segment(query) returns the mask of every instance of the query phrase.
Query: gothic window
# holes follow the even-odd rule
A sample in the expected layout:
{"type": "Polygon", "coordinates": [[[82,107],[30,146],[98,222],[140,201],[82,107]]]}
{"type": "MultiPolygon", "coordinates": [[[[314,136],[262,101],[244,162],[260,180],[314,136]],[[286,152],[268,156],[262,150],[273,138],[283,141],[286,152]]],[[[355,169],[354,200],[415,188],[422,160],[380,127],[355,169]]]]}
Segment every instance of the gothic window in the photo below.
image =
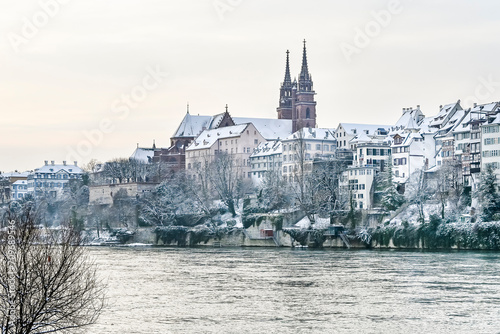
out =
{"type": "Polygon", "coordinates": [[[310,110],[308,107],[306,110],[306,119],[310,119],[310,110]]]}

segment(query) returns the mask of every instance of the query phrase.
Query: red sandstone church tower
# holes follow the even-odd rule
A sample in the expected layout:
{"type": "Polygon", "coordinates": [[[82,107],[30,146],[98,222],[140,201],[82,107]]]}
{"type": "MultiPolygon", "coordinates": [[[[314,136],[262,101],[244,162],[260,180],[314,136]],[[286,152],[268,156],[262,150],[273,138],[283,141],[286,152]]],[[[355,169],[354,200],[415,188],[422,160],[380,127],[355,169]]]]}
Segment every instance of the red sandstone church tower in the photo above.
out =
{"type": "Polygon", "coordinates": [[[316,127],[316,102],[314,98],[315,93],[313,89],[313,84],[312,77],[308,70],[306,46],[306,42],[304,39],[302,66],[298,81],[291,82],[289,66],[289,51],[287,50],[286,66],[285,75],[285,79],[280,88],[280,101],[277,110],[279,119],[292,119],[292,124],[293,132],[305,127],[316,127]]]}

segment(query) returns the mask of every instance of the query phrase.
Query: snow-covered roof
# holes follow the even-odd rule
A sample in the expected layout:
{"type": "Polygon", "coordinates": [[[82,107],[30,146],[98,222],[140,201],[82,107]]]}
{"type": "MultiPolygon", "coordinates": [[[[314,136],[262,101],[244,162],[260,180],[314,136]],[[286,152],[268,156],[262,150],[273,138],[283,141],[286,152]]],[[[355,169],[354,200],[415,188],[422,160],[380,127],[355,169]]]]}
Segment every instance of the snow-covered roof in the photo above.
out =
{"type": "Polygon", "coordinates": [[[252,123],[266,140],[273,140],[286,138],[292,134],[292,120],[282,119],[253,118],[237,117],[232,117],[232,118],[236,125],[241,124],[252,123]]]}
{"type": "Polygon", "coordinates": [[[379,130],[383,130],[387,132],[391,129],[391,125],[380,125],[370,124],[348,123],[340,123],[338,128],[342,127],[349,135],[355,135],[360,133],[361,132],[368,132],[367,134],[370,136],[377,135],[379,131],[379,130]]]}
{"type": "Polygon", "coordinates": [[[460,100],[456,102],[442,106],[441,107],[439,113],[435,116],[433,118],[429,125],[432,127],[436,127],[439,128],[444,125],[447,120],[451,117],[456,110],[460,110],[462,109],[460,105],[460,100]]]}
{"type": "Polygon", "coordinates": [[[256,147],[250,157],[269,156],[269,155],[280,154],[282,153],[282,142],[280,141],[266,141],[268,142],[263,142],[259,144],[257,148],[256,147]]]}
{"type": "Polygon", "coordinates": [[[29,174],[29,172],[10,172],[8,173],[1,173],[0,176],[7,178],[22,178],[26,177],[27,178],[29,174]]]}
{"type": "Polygon", "coordinates": [[[434,117],[426,117],[420,122],[419,126],[420,128],[419,132],[422,133],[434,133],[436,132],[436,128],[432,128],[430,125],[434,117]]]}
{"type": "Polygon", "coordinates": [[[306,140],[329,140],[336,141],[335,134],[335,129],[319,128],[303,128],[299,130],[286,138],[285,140],[294,140],[300,138],[306,140]]]}
{"type": "Polygon", "coordinates": [[[221,139],[239,137],[245,130],[249,124],[241,124],[239,125],[231,126],[208,130],[204,130],[189,146],[186,151],[204,149],[212,147],[217,140],[221,139]]]}
{"type": "Polygon", "coordinates": [[[462,109],[458,110],[457,110],[445,124],[444,123],[442,127],[438,132],[438,136],[443,136],[447,135],[461,124],[462,119],[466,116],[467,111],[462,109]]]}
{"type": "Polygon", "coordinates": [[[499,107],[499,102],[493,102],[485,104],[477,105],[470,110],[473,112],[486,112],[490,113],[498,110],[500,106],[499,107]]]}
{"type": "Polygon", "coordinates": [[[392,146],[396,147],[397,146],[406,146],[410,145],[415,138],[422,138],[422,136],[420,133],[412,132],[406,132],[404,133],[398,133],[397,135],[401,136],[403,139],[402,143],[400,144],[394,144],[393,142],[392,146]]]}
{"type": "Polygon", "coordinates": [[[137,160],[144,163],[151,163],[154,156],[154,148],[143,148],[137,147],[130,157],[132,159],[137,160]]]}
{"type": "Polygon", "coordinates": [[[213,116],[209,116],[191,115],[188,111],[181,122],[178,128],[173,137],[195,137],[199,135],[204,129],[209,129],[214,117],[213,116]]]}
{"type": "Polygon", "coordinates": [[[349,142],[354,144],[361,143],[367,143],[372,141],[372,138],[368,137],[368,135],[364,132],[362,132],[358,134],[349,142]]]}
{"type": "Polygon", "coordinates": [[[417,109],[410,108],[406,109],[403,110],[403,114],[402,115],[399,119],[394,126],[391,127],[391,131],[393,131],[397,129],[402,129],[406,128],[413,129],[418,129],[419,127],[419,123],[423,120],[424,116],[420,109],[417,106],[417,109]]]}
{"type": "Polygon", "coordinates": [[[65,172],[69,174],[82,174],[83,172],[81,168],[75,165],[63,164],[47,164],[37,169],[35,169],[34,173],[56,173],[65,172]]]}

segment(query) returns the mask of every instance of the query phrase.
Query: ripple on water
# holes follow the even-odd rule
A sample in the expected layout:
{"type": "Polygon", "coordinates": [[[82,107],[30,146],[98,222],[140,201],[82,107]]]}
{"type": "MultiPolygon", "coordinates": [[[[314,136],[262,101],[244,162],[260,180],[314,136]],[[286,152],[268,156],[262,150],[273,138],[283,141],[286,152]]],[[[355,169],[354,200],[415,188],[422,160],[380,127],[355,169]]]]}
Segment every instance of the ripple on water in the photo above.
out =
{"type": "Polygon", "coordinates": [[[250,249],[230,248],[214,249],[140,248],[93,248],[89,250],[101,268],[100,274],[108,280],[109,306],[89,332],[96,333],[333,333],[356,331],[362,333],[401,333],[405,332],[454,333],[470,332],[493,333],[500,327],[500,285],[497,281],[500,273],[500,254],[492,253],[458,252],[330,251],[316,251],[281,249],[250,249]]]}

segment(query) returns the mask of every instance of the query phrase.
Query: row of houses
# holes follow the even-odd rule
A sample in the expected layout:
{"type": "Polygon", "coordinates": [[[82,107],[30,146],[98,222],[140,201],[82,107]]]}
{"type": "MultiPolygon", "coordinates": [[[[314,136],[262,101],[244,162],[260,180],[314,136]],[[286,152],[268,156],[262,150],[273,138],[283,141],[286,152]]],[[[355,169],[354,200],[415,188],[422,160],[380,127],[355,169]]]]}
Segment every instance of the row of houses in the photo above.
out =
{"type": "MultiPolygon", "coordinates": [[[[414,108],[404,108],[397,122],[393,125],[339,123],[336,128],[302,128],[292,133],[291,125],[284,120],[240,118],[232,118],[227,111],[214,117],[186,115],[172,141],[183,142],[177,155],[189,177],[196,179],[200,166],[215,160],[219,154],[226,154],[232,157],[240,178],[252,181],[254,186],[259,186],[268,173],[278,173],[289,182],[295,182],[298,169],[312,172],[314,164],[320,161],[340,159],[348,160],[344,183],[353,193],[357,208],[371,209],[374,177],[391,161],[393,178],[399,185],[402,192],[409,177],[418,170],[434,172],[444,165],[454,165],[463,185],[476,188],[480,171],[487,163],[497,168],[500,162],[500,118],[498,102],[474,106],[469,109],[463,109],[458,101],[440,107],[436,116],[426,117],[418,106],[414,108]],[[193,140],[182,138],[186,132],[193,140]]],[[[137,149],[133,156],[139,156],[137,149]]]]}
{"type": "Polygon", "coordinates": [[[55,197],[66,192],[69,188],[71,181],[76,181],[81,180],[84,173],[82,169],[78,166],[76,160],[73,164],[69,164],[65,161],[60,164],[56,164],[55,161],[45,161],[44,165],[29,172],[13,172],[0,174],[3,179],[7,181],[8,190],[4,191],[5,196],[4,200],[18,200],[22,199],[29,193],[37,196],[41,195],[55,197]]]}

